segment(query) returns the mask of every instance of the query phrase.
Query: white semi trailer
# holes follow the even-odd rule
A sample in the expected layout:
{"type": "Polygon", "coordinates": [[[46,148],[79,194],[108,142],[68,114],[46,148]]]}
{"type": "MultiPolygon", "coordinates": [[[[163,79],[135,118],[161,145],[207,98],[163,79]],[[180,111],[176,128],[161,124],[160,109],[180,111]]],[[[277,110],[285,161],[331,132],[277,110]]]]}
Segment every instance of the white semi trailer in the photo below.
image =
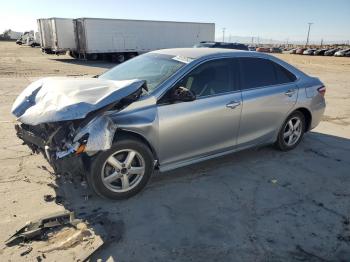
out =
{"type": "Polygon", "coordinates": [[[120,62],[139,54],[154,50],[168,48],[173,48],[190,47],[202,41],[214,41],[215,37],[215,23],[181,22],[159,21],[137,20],[111,19],[91,18],[79,18],[74,20],[74,24],[76,47],[75,49],[71,49],[70,53],[73,57],[91,59],[91,60],[108,58],[120,62]]]}
{"type": "Polygon", "coordinates": [[[40,34],[41,43],[42,51],[49,54],[60,54],[64,53],[69,50],[75,50],[76,48],[73,19],[63,18],[48,18],[44,19],[37,19],[38,26],[38,30],[40,34]]]}

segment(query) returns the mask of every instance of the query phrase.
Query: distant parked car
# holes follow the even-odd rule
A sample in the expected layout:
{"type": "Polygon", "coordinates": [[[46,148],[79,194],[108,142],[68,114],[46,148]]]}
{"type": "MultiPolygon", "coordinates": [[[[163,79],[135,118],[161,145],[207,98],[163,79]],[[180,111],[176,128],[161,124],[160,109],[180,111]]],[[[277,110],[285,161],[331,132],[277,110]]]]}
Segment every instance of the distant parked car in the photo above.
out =
{"type": "Polygon", "coordinates": [[[325,52],[329,50],[330,49],[323,48],[325,49],[319,49],[314,52],[314,55],[323,56],[325,52]]]}
{"type": "Polygon", "coordinates": [[[344,56],[349,57],[350,57],[350,51],[346,52],[345,52],[344,56]]]}
{"type": "Polygon", "coordinates": [[[270,53],[270,48],[260,47],[256,48],[257,53],[258,52],[261,52],[270,53]]]}
{"type": "Polygon", "coordinates": [[[256,47],[254,46],[248,46],[248,50],[251,51],[256,51],[256,47]]]}
{"type": "Polygon", "coordinates": [[[340,48],[333,48],[335,49],[331,49],[325,52],[324,55],[327,56],[333,56],[336,52],[340,50],[340,48]]]}
{"type": "Polygon", "coordinates": [[[270,52],[273,53],[282,53],[282,49],[277,47],[272,47],[274,48],[270,48],[270,52]]]}
{"type": "Polygon", "coordinates": [[[317,49],[308,49],[304,51],[303,54],[306,55],[313,55],[316,50],[317,49]]]}
{"type": "Polygon", "coordinates": [[[338,57],[342,56],[346,56],[344,55],[348,52],[350,52],[350,48],[348,49],[340,50],[334,53],[334,56],[338,56],[338,57]]]}
{"type": "Polygon", "coordinates": [[[198,48],[218,48],[233,49],[240,50],[244,50],[248,51],[248,46],[244,44],[238,43],[234,43],[216,42],[211,42],[203,41],[193,47],[198,48]]]}
{"type": "Polygon", "coordinates": [[[297,50],[296,48],[289,50],[290,55],[291,54],[295,54],[297,50]]]}
{"type": "Polygon", "coordinates": [[[303,54],[303,52],[307,49],[305,48],[299,48],[296,50],[296,54],[303,54]]]}

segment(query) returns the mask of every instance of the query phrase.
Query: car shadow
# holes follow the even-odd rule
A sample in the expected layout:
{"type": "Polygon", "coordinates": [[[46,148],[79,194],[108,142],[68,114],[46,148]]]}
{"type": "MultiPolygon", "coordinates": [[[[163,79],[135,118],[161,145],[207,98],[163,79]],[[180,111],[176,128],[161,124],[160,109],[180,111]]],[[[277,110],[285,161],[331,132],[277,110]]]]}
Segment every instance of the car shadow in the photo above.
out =
{"type": "Polygon", "coordinates": [[[77,217],[86,220],[102,237],[106,244],[92,256],[92,262],[100,258],[104,261],[112,257],[116,261],[153,261],[157,260],[192,261],[225,261],[241,257],[242,261],[251,260],[261,256],[266,256],[273,260],[310,259],[314,253],[325,260],[343,257],[348,244],[336,237],[347,229],[343,222],[350,195],[348,188],[350,181],[348,173],[350,169],[350,139],[310,131],[296,149],[288,152],[277,151],[270,146],[246,150],[218,158],[160,174],[156,172],[146,189],[129,200],[113,201],[101,198],[93,194],[82,177],[58,174],[56,192],[60,204],[70,211],[74,211],[77,217]],[[104,230],[99,229],[102,224],[104,230]]]}
{"type": "Polygon", "coordinates": [[[54,58],[50,59],[58,62],[61,62],[76,65],[80,65],[92,67],[107,69],[109,69],[117,65],[118,65],[118,63],[106,61],[104,60],[93,61],[87,60],[82,60],[70,58],[54,58]]]}

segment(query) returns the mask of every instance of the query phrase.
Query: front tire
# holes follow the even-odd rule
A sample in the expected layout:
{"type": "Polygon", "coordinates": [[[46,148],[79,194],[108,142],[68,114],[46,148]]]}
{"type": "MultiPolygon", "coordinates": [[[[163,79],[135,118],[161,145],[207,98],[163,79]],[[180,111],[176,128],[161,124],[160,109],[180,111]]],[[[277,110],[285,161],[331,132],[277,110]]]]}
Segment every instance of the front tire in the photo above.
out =
{"type": "Polygon", "coordinates": [[[98,195],[106,198],[118,200],[128,198],[134,196],[144,188],[152,175],[154,162],[152,153],[148,147],[142,142],[133,138],[124,138],[117,140],[109,150],[100,152],[92,161],[87,177],[88,182],[91,187],[98,195]]]}
{"type": "Polygon", "coordinates": [[[288,117],[283,124],[278,135],[278,136],[277,140],[275,144],[278,149],[282,151],[288,151],[294,149],[300,142],[305,132],[305,118],[304,116],[301,112],[297,111],[288,116],[288,117]]]}

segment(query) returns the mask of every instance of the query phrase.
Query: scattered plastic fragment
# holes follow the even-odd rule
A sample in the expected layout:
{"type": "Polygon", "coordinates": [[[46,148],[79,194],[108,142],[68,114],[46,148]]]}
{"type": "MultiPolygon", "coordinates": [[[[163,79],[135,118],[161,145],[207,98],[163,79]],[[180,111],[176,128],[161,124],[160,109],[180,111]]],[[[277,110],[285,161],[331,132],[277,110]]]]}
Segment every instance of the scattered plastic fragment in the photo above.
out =
{"type": "Polygon", "coordinates": [[[51,195],[44,195],[44,201],[47,202],[51,202],[55,200],[55,197],[51,195]]]}
{"type": "Polygon", "coordinates": [[[273,179],[269,181],[272,183],[275,184],[279,181],[277,179],[273,179]]]}
{"type": "Polygon", "coordinates": [[[19,255],[24,256],[30,253],[33,249],[34,248],[30,247],[19,255]]]}

